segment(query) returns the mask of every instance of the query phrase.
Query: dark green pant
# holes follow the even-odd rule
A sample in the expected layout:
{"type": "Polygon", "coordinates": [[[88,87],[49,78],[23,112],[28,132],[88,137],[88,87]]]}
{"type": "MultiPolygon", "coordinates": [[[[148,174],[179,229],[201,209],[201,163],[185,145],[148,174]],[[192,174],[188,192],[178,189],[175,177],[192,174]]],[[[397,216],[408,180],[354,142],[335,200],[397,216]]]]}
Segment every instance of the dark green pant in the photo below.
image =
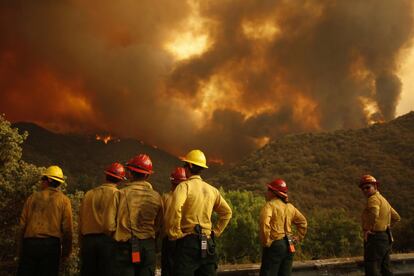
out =
{"type": "Polygon", "coordinates": [[[270,247],[265,247],[263,248],[261,268],[260,269],[260,276],[276,276],[276,275],[280,276],[291,275],[292,269],[293,257],[293,253],[290,253],[288,250],[289,247],[287,239],[283,238],[285,239],[274,241],[273,242],[270,247]]]}
{"type": "Polygon", "coordinates": [[[175,255],[176,241],[172,241],[168,240],[168,237],[166,237],[162,240],[161,261],[161,276],[171,276],[173,275],[173,271],[174,261],[175,255]]]}
{"type": "Polygon", "coordinates": [[[391,243],[388,236],[386,232],[375,232],[377,233],[368,235],[368,240],[364,244],[364,259],[365,273],[367,276],[388,275],[393,275],[390,268],[390,261],[391,243]]]}
{"type": "Polygon", "coordinates": [[[144,240],[139,240],[140,254],[141,258],[141,262],[137,264],[132,263],[131,250],[131,244],[128,242],[118,242],[116,245],[116,251],[115,260],[114,271],[113,275],[120,276],[155,276],[155,262],[156,258],[155,249],[155,239],[146,239],[144,240]]]}
{"type": "Polygon", "coordinates": [[[209,253],[206,258],[201,258],[201,248],[200,241],[197,235],[189,235],[181,239],[177,240],[176,245],[175,257],[174,264],[174,276],[191,276],[195,275],[206,276],[212,276],[216,275],[217,263],[217,259],[215,251],[215,246],[213,240],[209,238],[208,243],[209,253]]]}
{"type": "Polygon", "coordinates": [[[93,234],[89,235],[82,236],[81,253],[81,276],[98,275],[107,276],[111,275],[113,261],[114,251],[114,247],[115,241],[110,237],[106,235],[102,234],[93,234]]]}
{"type": "Polygon", "coordinates": [[[38,275],[39,276],[57,276],[59,271],[59,264],[61,253],[60,240],[57,238],[25,238],[22,245],[22,249],[17,275],[20,276],[38,275]]]}

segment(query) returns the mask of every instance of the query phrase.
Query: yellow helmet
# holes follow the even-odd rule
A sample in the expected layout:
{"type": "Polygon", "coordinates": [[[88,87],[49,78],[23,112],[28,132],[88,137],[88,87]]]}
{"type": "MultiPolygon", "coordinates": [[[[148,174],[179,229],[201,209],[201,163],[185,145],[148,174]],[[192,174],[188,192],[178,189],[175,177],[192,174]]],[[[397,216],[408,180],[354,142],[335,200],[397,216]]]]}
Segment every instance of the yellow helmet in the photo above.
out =
{"type": "Polygon", "coordinates": [[[187,154],[183,159],[182,157],[182,161],[196,165],[204,168],[208,168],[208,166],[206,164],[206,158],[204,154],[201,150],[199,150],[195,149],[197,150],[192,150],[189,152],[187,154]]]}
{"type": "Polygon", "coordinates": [[[42,173],[42,176],[45,176],[49,178],[57,181],[61,183],[64,183],[66,178],[63,174],[63,173],[62,169],[59,166],[53,165],[49,167],[48,167],[44,173],[42,173]]]}

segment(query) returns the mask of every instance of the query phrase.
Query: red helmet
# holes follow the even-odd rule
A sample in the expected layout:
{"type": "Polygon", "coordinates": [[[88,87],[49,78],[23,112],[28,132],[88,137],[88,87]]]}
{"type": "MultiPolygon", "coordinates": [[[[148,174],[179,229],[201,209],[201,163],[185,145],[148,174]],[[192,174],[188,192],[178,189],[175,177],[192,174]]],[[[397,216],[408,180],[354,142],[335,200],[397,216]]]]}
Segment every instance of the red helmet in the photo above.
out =
{"type": "Polygon", "coordinates": [[[133,171],[145,174],[150,174],[154,173],[152,170],[152,162],[149,156],[145,154],[139,154],[128,161],[126,165],[126,168],[133,171]]]}
{"type": "Polygon", "coordinates": [[[125,169],[123,165],[117,162],[113,162],[115,163],[110,164],[104,171],[105,174],[121,180],[125,180],[125,173],[126,175],[125,169]]]}
{"type": "Polygon", "coordinates": [[[178,184],[183,181],[187,179],[185,169],[182,167],[176,167],[174,171],[171,173],[170,178],[171,182],[174,184],[178,184]]]}
{"type": "Polygon", "coordinates": [[[375,178],[373,176],[369,175],[363,175],[360,180],[360,182],[359,186],[361,187],[365,184],[377,184],[377,185],[379,184],[375,178]]]}
{"type": "Polygon", "coordinates": [[[288,188],[287,185],[283,179],[276,179],[274,180],[268,184],[267,185],[268,189],[285,194],[288,192],[288,188]]]}

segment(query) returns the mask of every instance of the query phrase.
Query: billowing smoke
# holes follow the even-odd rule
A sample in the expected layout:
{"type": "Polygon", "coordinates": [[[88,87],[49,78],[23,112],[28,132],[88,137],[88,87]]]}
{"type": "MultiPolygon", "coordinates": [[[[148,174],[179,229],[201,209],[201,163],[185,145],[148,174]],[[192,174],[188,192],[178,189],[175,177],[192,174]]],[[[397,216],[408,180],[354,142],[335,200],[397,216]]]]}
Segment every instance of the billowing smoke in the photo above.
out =
{"type": "Polygon", "coordinates": [[[363,1],[264,1],[248,0],[210,1],[150,0],[136,1],[127,0],[111,1],[7,1],[0,2],[0,111],[13,121],[33,121],[55,130],[83,132],[107,132],[120,136],[136,137],[179,155],[194,147],[204,149],[209,157],[232,162],[271,139],[287,133],[361,127],[373,120],[388,120],[394,117],[402,85],[397,73],[405,49],[411,46],[414,25],[412,1],[367,0],[363,1]]]}
{"type": "Polygon", "coordinates": [[[394,117],[395,109],[401,89],[402,84],[399,78],[394,74],[391,73],[389,74],[378,75],[376,81],[376,100],[380,109],[384,119],[389,120],[394,117]]]}

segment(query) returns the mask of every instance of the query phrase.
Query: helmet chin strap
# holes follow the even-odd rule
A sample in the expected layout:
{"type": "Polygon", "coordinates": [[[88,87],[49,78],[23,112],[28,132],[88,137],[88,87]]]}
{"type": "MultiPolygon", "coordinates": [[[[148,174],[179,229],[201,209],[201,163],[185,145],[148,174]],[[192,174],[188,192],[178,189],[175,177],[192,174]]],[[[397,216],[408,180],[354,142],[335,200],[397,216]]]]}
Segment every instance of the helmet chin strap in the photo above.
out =
{"type": "Polygon", "coordinates": [[[186,172],[187,176],[187,178],[191,176],[192,176],[192,174],[190,170],[192,168],[192,164],[188,162],[185,162],[183,166],[186,172]]]}
{"type": "Polygon", "coordinates": [[[272,190],[272,191],[275,196],[276,197],[277,197],[285,201],[286,200],[287,202],[288,197],[287,193],[286,193],[279,191],[272,190]]]}

